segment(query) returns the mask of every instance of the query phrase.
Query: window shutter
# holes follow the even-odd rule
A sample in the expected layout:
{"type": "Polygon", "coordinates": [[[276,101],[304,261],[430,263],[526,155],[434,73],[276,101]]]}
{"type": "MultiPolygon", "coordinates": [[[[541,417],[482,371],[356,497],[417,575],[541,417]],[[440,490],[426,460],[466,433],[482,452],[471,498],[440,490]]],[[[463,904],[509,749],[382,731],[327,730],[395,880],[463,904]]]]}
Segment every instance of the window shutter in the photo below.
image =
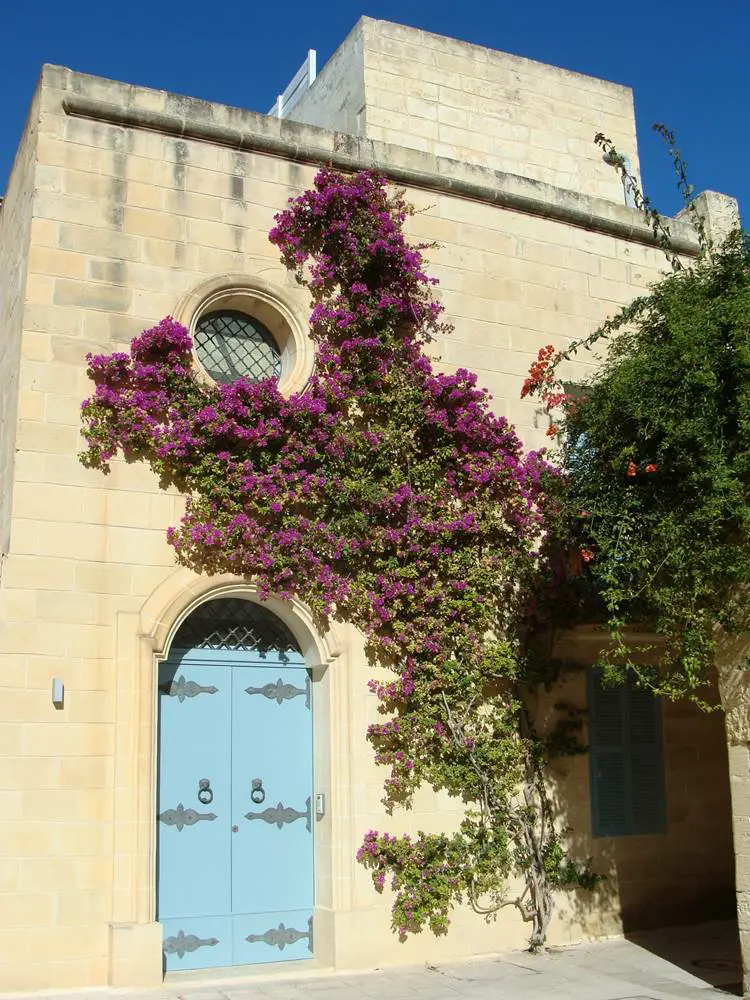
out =
{"type": "Polygon", "coordinates": [[[601,671],[589,671],[589,718],[590,734],[589,739],[590,773],[592,808],[592,828],[594,836],[613,836],[623,832],[627,826],[629,814],[625,720],[625,688],[603,687],[601,671]]]}
{"type": "Polygon", "coordinates": [[[593,836],[618,836],[661,832],[665,829],[666,819],[662,748],[660,700],[647,691],[639,690],[630,677],[622,687],[605,687],[602,681],[602,671],[594,670],[589,672],[589,746],[593,836]]]}
{"type": "Polygon", "coordinates": [[[636,688],[631,684],[627,690],[627,716],[630,747],[630,773],[632,816],[632,833],[654,833],[663,831],[666,824],[661,725],[661,701],[648,692],[636,688]]]}

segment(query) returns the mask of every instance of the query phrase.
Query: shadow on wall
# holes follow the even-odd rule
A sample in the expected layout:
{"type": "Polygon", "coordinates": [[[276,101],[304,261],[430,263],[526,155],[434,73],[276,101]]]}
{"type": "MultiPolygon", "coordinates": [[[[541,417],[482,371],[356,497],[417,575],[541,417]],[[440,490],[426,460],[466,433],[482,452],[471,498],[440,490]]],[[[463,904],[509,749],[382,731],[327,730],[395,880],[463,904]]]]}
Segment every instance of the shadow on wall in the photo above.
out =
{"type": "MultiPolygon", "coordinates": [[[[555,918],[567,926],[571,940],[622,933],[668,960],[705,961],[708,965],[684,965],[692,974],[718,984],[711,976],[718,973],[723,983],[735,984],[741,977],[737,928],[728,758],[723,712],[706,713],[685,701],[662,705],[662,729],[666,827],[664,832],[638,836],[592,837],[589,754],[559,759],[550,769],[550,791],[561,826],[568,828],[567,840],[573,859],[593,858],[593,869],[606,878],[594,892],[576,891],[559,895],[555,918]],[[692,924],[718,928],[703,932],[692,924]],[[673,928],[668,932],[642,935],[663,928],[673,928]]],[[[596,650],[575,649],[580,666],[570,669],[560,683],[539,699],[538,718],[544,728],[555,715],[554,705],[562,701],[581,708],[587,707],[587,665],[595,660],[596,650]]],[[[714,686],[712,700],[718,704],[718,694],[714,686]]],[[[581,739],[589,739],[585,727],[581,739]]]]}

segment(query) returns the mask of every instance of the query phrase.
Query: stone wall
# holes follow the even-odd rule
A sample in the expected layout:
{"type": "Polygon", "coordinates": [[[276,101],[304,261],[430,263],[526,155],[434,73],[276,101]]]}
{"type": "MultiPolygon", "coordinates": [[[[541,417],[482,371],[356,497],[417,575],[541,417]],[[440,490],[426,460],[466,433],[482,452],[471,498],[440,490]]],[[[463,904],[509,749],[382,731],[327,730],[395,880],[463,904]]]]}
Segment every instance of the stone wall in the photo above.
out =
{"type": "Polygon", "coordinates": [[[338,47],[318,75],[314,83],[295,104],[289,116],[292,120],[354,135],[367,135],[365,99],[364,38],[363,25],[368,19],[360,19],[344,42],[338,47]]]}
{"type": "MultiPolygon", "coordinates": [[[[18,381],[28,253],[32,218],[38,109],[34,100],[22,139],[16,154],[4,199],[0,203],[0,380],[0,560],[8,552],[12,500],[12,492],[19,396],[18,381]]],[[[38,414],[38,408],[25,393],[21,406],[21,420],[30,417],[29,408],[38,414]]]]}
{"type": "MultiPolygon", "coordinates": [[[[738,927],[741,947],[744,960],[744,993],[750,995],[750,675],[746,669],[723,666],[720,672],[720,685],[722,700],[726,712],[729,761],[729,775],[732,803],[738,927]]],[[[725,663],[740,663],[749,651],[746,636],[743,641],[728,643],[722,658],[725,663]]]]}
{"type": "MultiPolygon", "coordinates": [[[[148,469],[115,461],[109,477],[82,468],[78,461],[80,401],[92,390],[85,376],[86,352],[125,349],[131,337],[169,313],[185,319],[208,287],[249,276],[292,313],[305,315],[308,296],[287,276],[266,236],[275,212],[311,183],[317,164],[329,162],[387,168],[400,179],[415,177],[407,193],[420,211],[409,223],[413,237],[439,241],[431,262],[455,334],[432,345],[438,368],[473,367],[530,447],[545,443],[545,426],[532,403],[518,400],[521,382],[540,345],[583,335],[657,276],[664,263],[636,214],[621,206],[503,177],[494,172],[379,143],[349,147],[328,131],[47,67],[38,99],[36,163],[19,176],[22,190],[36,189],[24,303],[14,502],[10,550],[0,592],[0,784],[5,807],[0,812],[0,984],[8,990],[157,982],[160,972],[159,929],[154,916],[154,662],[187,605],[219,587],[242,588],[242,581],[200,579],[176,567],[164,533],[180,516],[181,499],[161,490],[148,469]],[[53,707],[49,689],[55,676],[67,685],[64,708],[53,707]]],[[[333,647],[316,682],[316,783],[332,805],[318,833],[319,960],[339,968],[441,959],[523,945],[528,930],[511,908],[490,924],[465,910],[457,914],[447,940],[423,935],[401,947],[390,933],[387,906],[353,858],[360,837],[368,827],[435,831],[460,820],[457,804],[423,789],[411,814],[386,821],[380,806],[382,779],[363,737],[376,708],[360,638],[349,628],[317,643],[333,647]]],[[[619,929],[617,894],[592,897],[573,912],[563,906],[551,932],[556,942],[619,929]]],[[[588,796],[585,778],[571,773],[565,796],[581,814],[588,796]]],[[[677,224],[675,233],[689,249],[691,232],[677,224]]]]}
{"type": "Polygon", "coordinates": [[[598,131],[610,136],[621,153],[628,155],[637,176],[638,154],[632,91],[626,87],[520,57],[408,27],[364,17],[290,114],[294,120],[326,127],[515,174],[622,204],[624,197],[620,179],[604,162],[592,139],[598,131]],[[360,120],[352,115],[363,105],[360,120]]]}

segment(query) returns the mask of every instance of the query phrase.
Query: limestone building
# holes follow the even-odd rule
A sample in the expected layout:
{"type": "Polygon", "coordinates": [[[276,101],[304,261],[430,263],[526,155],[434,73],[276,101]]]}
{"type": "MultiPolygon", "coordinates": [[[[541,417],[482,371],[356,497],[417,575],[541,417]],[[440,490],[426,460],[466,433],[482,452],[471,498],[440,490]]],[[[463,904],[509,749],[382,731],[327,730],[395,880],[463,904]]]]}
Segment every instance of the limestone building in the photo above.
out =
{"type": "MultiPolygon", "coordinates": [[[[221,381],[236,372],[277,373],[283,391],[302,387],[314,361],[306,330],[307,298],[287,275],[266,236],[276,212],[310,184],[318,166],[376,167],[404,187],[419,211],[409,224],[414,238],[438,241],[430,263],[456,334],[434,347],[439,368],[472,367],[531,448],[545,442],[535,405],[518,399],[521,383],[540,346],[580,337],[657,278],[664,259],[591,138],[601,130],[639,167],[632,94],[625,87],[386,22],[362,18],[313,83],[305,72],[269,116],[45,66],[0,211],[0,990],[154,984],[177,971],[285,963],[345,969],[464,956],[523,946],[528,930],[511,907],[490,924],[468,910],[456,913],[449,937],[437,941],[426,933],[402,946],[390,932],[387,894],[380,898],[353,856],[367,828],[441,830],[458,816],[456,803],[423,790],[412,813],[385,820],[380,804],[381,780],[364,739],[375,708],[359,634],[339,625],[321,636],[303,605],[272,600],[260,608],[250,582],[229,577],[203,578],[177,567],[164,533],[180,517],[181,497],[161,491],[148,469],[116,461],[108,478],[78,464],[80,403],[89,393],[85,354],[126,348],[131,338],[169,313],[195,335],[196,364],[221,381]]],[[[583,757],[560,774],[558,790],[581,855],[591,854],[609,880],[592,896],[561,897],[551,936],[558,943],[640,927],[734,916],[737,904],[746,951],[750,932],[749,730],[738,684],[729,689],[729,752],[721,713],[703,717],[685,705],[653,705],[653,807],[646,820],[603,807],[596,769],[583,757]]],[[[733,210],[732,200],[708,193],[701,200],[712,226],[733,210]]],[[[596,711],[597,689],[581,675],[566,694],[596,711]]],[[[694,230],[677,219],[674,244],[688,257],[697,251],[694,230]]],[[[583,633],[569,639],[582,663],[593,660],[597,636],[583,633]]]]}

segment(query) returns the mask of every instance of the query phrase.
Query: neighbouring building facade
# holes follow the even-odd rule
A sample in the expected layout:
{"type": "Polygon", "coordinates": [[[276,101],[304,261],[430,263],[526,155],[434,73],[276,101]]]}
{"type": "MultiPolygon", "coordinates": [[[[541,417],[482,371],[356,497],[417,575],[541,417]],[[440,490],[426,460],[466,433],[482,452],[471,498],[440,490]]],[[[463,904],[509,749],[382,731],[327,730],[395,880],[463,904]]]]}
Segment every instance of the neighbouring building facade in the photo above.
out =
{"type": "MultiPolygon", "coordinates": [[[[413,237],[438,242],[430,258],[455,335],[433,346],[438,368],[473,368],[530,448],[544,443],[545,426],[532,403],[518,399],[522,381],[540,346],[579,338],[658,277],[664,258],[592,138],[604,131],[639,170],[632,95],[628,88],[394,24],[362,18],[317,78],[265,115],[45,66],[0,213],[0,990],[152,985],[177,972],[257,965],[351,969],[487,953],[525,945],[527,929],[511,906],[490,923],[468,910],[456,913],[447,939],[424,934],[402,945],[390,932],[388,905],[354,857],[368,828],[438,831],[461,817],[457,803],[424,788],[411,812],[387,820],[380,805],[381,779],[364,738],[376,707],[360,635],[340,625],[321,635],[304,605],[272,600],[260,606],[251,583],[232,577],[206,578],[177,567],[164,533],[180,516],[182,501],[142,466],[115,462],[108,478],[78,464],[80,401],[89,394],[85,354],[123,349],[143,329],[172,314],[194,333],[196,365],[218,381],[277,373],[283,391],[302,388],[315,360],[306,327],[307,296],[286,273],[266,236],[276,212],[310,184],[319,165],[379,169],[403,187],[419,211],[409,223],[413,237]]],[[[592,628],[560,640],[582,669],[568,679],[563,697],[589,709],[591,756],[573,759],[553,780],[577,849],[609,877],[596,893],[560,897],[551,936],[553,943],[738,914],[745,955],[750,953],[750,789],[747,684],[739,674],[721,677],[725,714],[642,701],[634,691],[604,692],[589,670],[601,638],[592,628]]],[[[719,234],[737,213],[734,200],[708,192],[699,200],[710,227],[719,234]]],[[[676,247],[688,257],[698,251],[694,231],[678,218],[671,227],[676,247]]]]}

